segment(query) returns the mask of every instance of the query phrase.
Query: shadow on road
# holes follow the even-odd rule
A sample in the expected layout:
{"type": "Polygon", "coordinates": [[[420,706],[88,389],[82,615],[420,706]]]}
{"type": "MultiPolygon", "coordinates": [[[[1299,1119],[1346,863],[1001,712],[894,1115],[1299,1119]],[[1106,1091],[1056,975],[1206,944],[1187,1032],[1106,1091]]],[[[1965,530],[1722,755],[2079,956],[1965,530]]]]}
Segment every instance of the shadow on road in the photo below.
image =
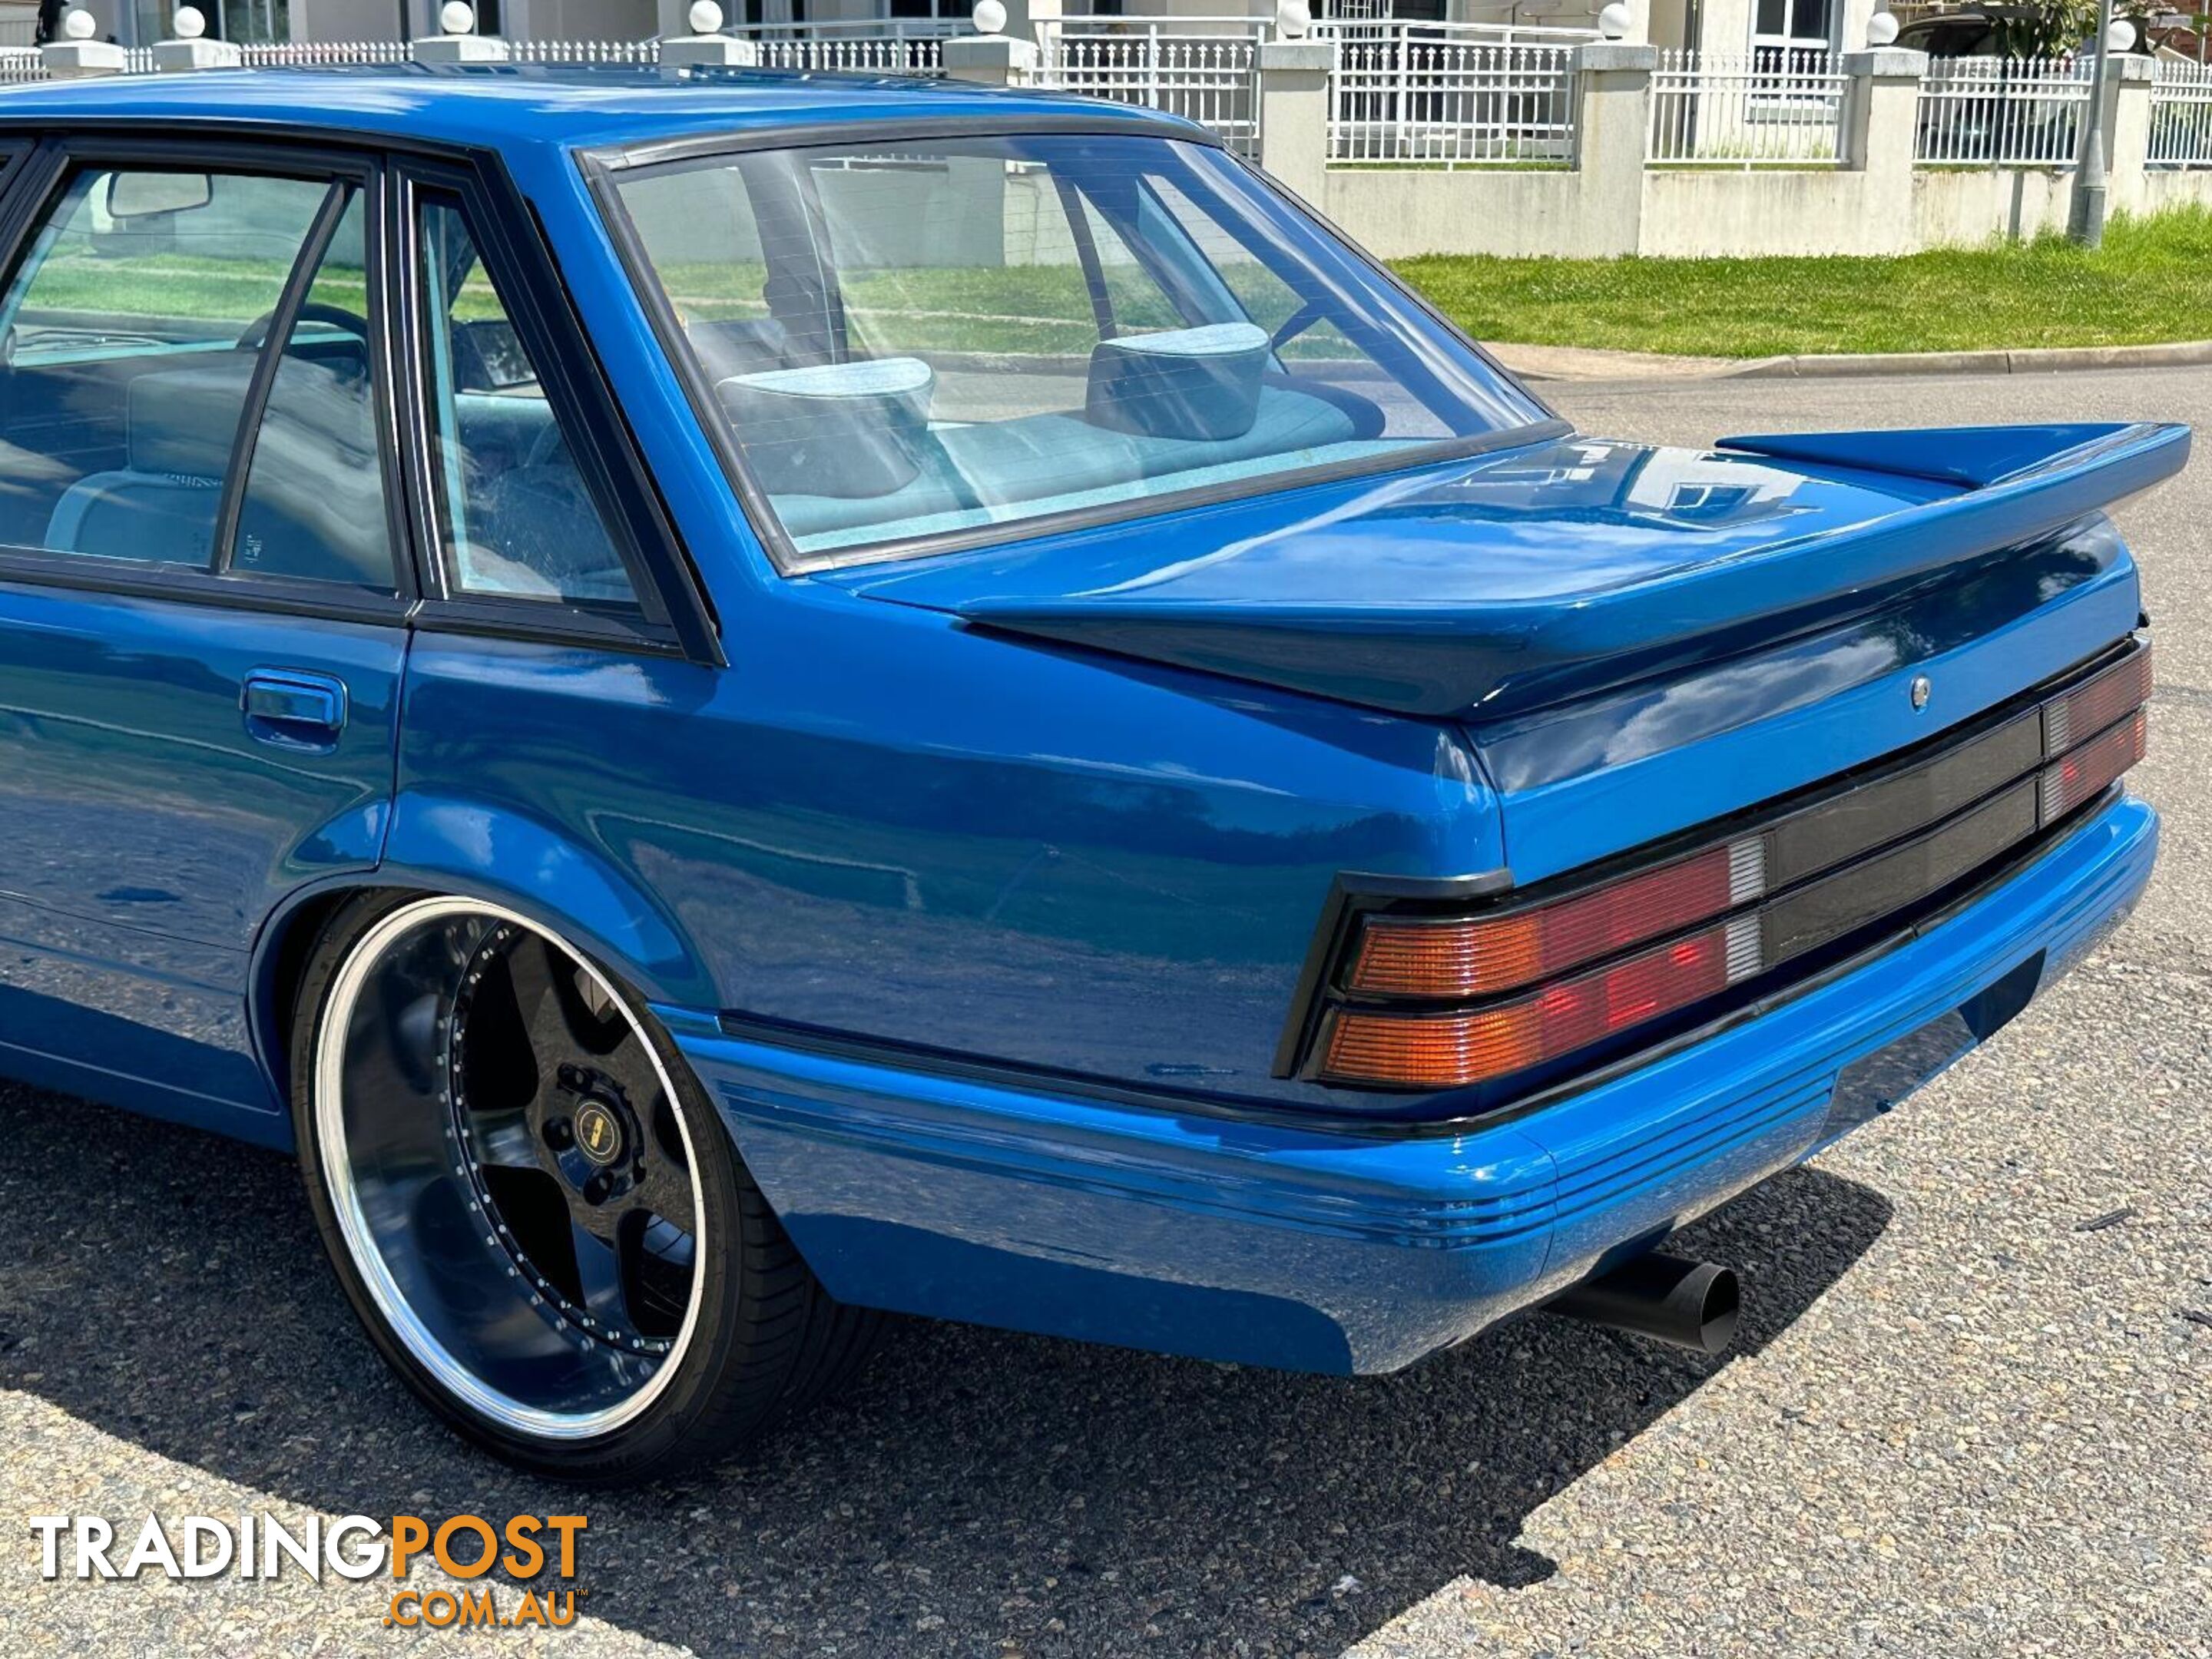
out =
{"type": "MultiPolygon", "coordinates": [[[[1514,1543],[1526,1515],[1698,1387],[1723,1364],[1551,1318],[1521,1319],[1400,1376],[1350,1381],[1270,1374],[956,1327],[902,1323],[853,1395],[805,1420],[744,1459],[693,1480],[635,1492],[586,1495],[515,1474],[459,1445],[418,1410],[361,1337],[324,1264],[289,1160],[61,1097],[6,1089],[0,1097],[0,1387],[34,1393],[94,1429],[283,1499],[366,1515],[585,1511],[586,1611],[623,1629],[711,1654],[836,1648],[853,1653],[1276,1652],[1334,1650],[1462,1575],[1513,1586],[1546,1577],[1551,1564],[1514,1543]]],[[[1682,1245],[1740,1267],[1748,1304],[1738,1355],[1772,1340],[1882,1232],[1891,1209],[1873,1190],[1809,1170],[1771,1181],[1698,1225],[1682,1245]]]]}

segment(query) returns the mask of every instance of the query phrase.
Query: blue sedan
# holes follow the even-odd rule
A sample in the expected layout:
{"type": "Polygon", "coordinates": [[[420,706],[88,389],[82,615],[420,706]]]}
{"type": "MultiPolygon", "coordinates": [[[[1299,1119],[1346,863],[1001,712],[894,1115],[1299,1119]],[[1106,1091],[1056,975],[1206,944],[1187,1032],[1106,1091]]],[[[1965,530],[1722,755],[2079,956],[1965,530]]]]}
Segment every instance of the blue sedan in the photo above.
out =
{"type": "Polygon", "coordinates": [[[1324,1373],[1395,1369],[1534,1304],[1712,1350],[1734,1322],[1733,1276],[1660,1248],[1683,1224],[1875,1114],[2002,1025],[2124,915],[2150,874],[2158,820],[2120,781],[2143,750],[2150,656],[2135,564],[2103,509],[2183,464],[2187,432],[2156,424],[1745,437],[1698,453],[1580,435],[1392,278],[1196,128],[1146,112],[1054,97],[854,77],[494,69],[180,75],[14,90],[0,108],[0,1053],[15,1077],[295,1152],[338,1280],[381,1352],[439,1415],[504,1457],[582,1481],[649,1477],[713,1455],[849,1378],[888,1310],[1324,1373]]]}

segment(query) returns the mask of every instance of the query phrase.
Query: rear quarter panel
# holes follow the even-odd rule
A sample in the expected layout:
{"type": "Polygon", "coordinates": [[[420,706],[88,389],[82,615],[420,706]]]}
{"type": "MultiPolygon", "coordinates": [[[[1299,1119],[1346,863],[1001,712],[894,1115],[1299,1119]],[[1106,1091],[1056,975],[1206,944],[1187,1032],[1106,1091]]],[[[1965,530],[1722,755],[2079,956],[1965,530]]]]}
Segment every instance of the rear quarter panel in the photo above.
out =
{"type": "Polygon", "coordinates": [[[728,668],[531,643],[423,635],[410,664],[388,875],[502,896],[581,936],[659,1001],[1133,1082],[1238,1094],[1330,1096],[1268,1075],[1311,936],[1338,871],[1413,873],[1491,868],[1498,855],[1493,803],[1452,729],[993,639],[925,612],[858,599],[799,580],[727,618],[728,668]]]}

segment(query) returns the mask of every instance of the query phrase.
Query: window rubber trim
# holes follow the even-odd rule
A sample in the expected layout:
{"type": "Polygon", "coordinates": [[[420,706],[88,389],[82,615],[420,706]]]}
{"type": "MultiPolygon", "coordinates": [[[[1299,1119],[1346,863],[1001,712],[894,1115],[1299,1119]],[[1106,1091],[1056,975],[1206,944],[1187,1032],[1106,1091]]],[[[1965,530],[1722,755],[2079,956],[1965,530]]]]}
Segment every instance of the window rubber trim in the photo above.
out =
{"type": "Polygon", "coordinates": [[[211,546],[211,573],[222,577],[234,569],[234,545],[264,418],[283,357],[309,289],[335,237],[340,222],[361,190],[351,179],[332,179],[313,217],[258,346],[221,490],[211,546]]]}
{"type": "MultiPolygon", "coordinates": [[[[12,289],[21,265],[69,179],[84,168],[108,166],[194,170],[322,182],[331,188],[304,239],[278,302],[283,312],[300,280],[306,254],[327,244],[325,216],[346,189],[376,191],[377,152],[371,147],[234,139],[216,132],[179,137],[149,137],[136,129],[104,125],[46,131],[0,181],[0,295],[12,289]]],[[[149,564],[90,559],[42,548],[0,544],[0,583],[180,602],[239,611],[382,624],[404,623],[416,598],[404,543],[393,541],[394,586],[387,590],[285,575],[240,574],[230,568],[221,503],[206,566],[149,564]]],[[[387,517],[395,538],[401,532],[395,451],[379,432],[387,517]]],[[[257,411],[264,368],[272,359],[265,340],[240,420],[257,411]]],[[[389,389],[377,374],[378,317],[372,313],[370,349],[380,408],[390,404],[389,389]]],[[[241,489],[235,437],[222,495],[241,489]]],[[[375,258],[376,232],[372,225],[366,257],[375,258]]],[[[0,144],[12,130],[0,125],[0,144]]]]}
{"type": "Polygon", "coordinates": [[[495,153],[472,146],[386,134],[332,131],[303,142],[298,124],[237,117],[167,123],[151,137],[146,120],[93,115],[62,121],[14,118],[0,100],[0,147],[16,146],[16,162],[0,176],[0,293],[4,291],[56,185],[78,161],[208,167],[279,176],[376,176],[371,302],[383,313],[382,420],[387,438],[387,497],[404,592],[398,598],[304,579],[217,574],[194,567],[85,570],[86,560],[0,545],[0,583],[127,595],[294,616],[411,625],[420,631],[562,643],[686,659],[714,667],[726,663],[713,605],[677,532],[574,307],[542,228],[495,153]],[[624,480],[624,522],[635,509],[655,594],[679,626],[641,634],[635,618],[538,602],[429,603],[419,572],[434,563],[410,473],[420,404],[410,401],[402,372],[411,365],[410,317],[394,302],[410,251],[392,234],[403,228],[397,174],[403,167],[460,179],[481,192],[501,234],[519,218],[527,303],[535,306],[540,275],[556,297],[563,363],[572,353],[585,364],[592,402],[605,415],[569,436],[596,456],[604,445],[618,452],[605,464],[624,480]]]}
{"type": "Polygon", "coordinates": [[[583,330],[537,220],[493,156],[483,165],[404,157],[397,160],[386,220],[387,303],[392,309],[403,455],[423,599],[413,620],[423,631],[568,642],[683,657],[714,667],[726,662],[715,619],[583,330]],[[637,607],[458,591],[445,569],[438,516],[430,387],[423,371],[423,319],[416,229],[419,202],[426,191],[452,196],[463,212],[479,257],[538,374],[586,489],[637,597],[637,607]]]}

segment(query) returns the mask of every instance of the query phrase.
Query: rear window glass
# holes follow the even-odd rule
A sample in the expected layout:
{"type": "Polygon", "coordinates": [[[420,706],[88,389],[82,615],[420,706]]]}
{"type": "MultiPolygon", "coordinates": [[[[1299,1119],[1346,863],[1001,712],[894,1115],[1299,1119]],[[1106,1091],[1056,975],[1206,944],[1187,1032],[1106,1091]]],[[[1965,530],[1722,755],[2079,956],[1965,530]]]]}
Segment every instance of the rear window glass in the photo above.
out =
{"type": "Polygon", "coordinates": [[[1066,135],[758,151],[623,173],[617,188],[639,247],[752,485],[805,564],[852,562],[1055,514],[1123,514],[1191,490],[1260,486],[1318,469],[1387,465],[1545,417],[1459,338],[1218,150],[1164,139],[1066,135]]]}

